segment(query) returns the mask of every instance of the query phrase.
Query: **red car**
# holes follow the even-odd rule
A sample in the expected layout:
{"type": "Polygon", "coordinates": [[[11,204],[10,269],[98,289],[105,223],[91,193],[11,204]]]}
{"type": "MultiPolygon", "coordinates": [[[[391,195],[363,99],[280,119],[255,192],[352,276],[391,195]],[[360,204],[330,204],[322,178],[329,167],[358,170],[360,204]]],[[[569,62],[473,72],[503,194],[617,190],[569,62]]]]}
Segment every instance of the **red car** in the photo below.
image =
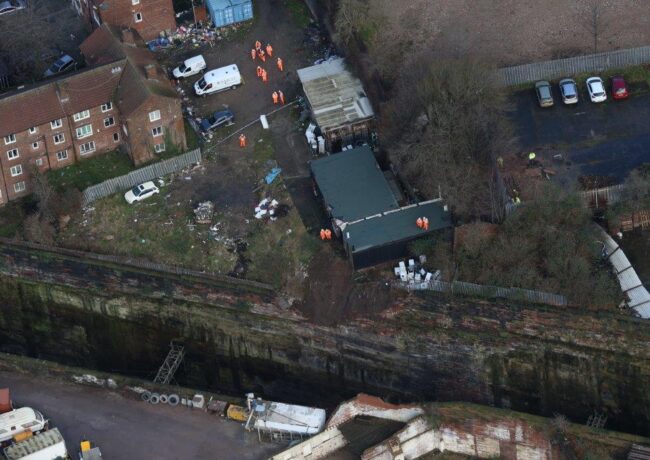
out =
{"type": "Polygon", "coordinates": [[[626,83],[622,76],[612,77],[612,94],[614,99],[626,99],[629,95],[626,83]]]}

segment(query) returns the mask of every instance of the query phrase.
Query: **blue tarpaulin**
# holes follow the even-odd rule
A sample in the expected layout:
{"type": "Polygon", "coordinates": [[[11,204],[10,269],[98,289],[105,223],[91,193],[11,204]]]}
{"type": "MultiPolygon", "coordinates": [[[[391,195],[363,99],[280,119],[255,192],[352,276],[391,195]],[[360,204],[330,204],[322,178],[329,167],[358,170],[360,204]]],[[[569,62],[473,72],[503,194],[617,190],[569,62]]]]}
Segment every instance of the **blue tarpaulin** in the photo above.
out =
{"type": "Polygon", "coordinates": [[[265,180],[267,184],[271,184],[281,172],[281,168],[273,168],[266,177],[265,180]]]}

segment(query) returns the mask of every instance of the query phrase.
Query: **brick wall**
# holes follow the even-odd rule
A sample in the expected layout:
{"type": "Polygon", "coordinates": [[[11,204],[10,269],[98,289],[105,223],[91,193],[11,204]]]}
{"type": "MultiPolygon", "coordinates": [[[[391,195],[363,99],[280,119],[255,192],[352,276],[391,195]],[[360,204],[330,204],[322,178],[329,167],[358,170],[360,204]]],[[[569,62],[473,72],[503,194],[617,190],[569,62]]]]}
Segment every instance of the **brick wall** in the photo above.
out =
{"type": "MultiPolygon", "coordinates": [[[[98,9],[102,21],[112,25],[135,28],[145,41],[149,41],[159,36],[162,31],[170,32],[176,29],[175,13],[173,7],[172,0],[112,0],[103,2],[102,7],[98,9]]],[[[95,23],[92,28],[96,28],[95,23]]]]}
{"type": "Polygon", "coordinates": [[[156,150],[156,145],[168,148],[166,144],[167,140],[182,149],[186,149],[186,141],[180,100],[162,97],[153,96],[136,111],[130,115],[126,122],[128,136],[125,138],[129,145],[129,153],[134,163],[139,165],[155,158],[156,150]],[[154,135],[153,130],[160,128],[160,134],[154,135]],[[160,111],[160,118],[156,119],[158,115],[153,115],[155,111],[160,111]]]}

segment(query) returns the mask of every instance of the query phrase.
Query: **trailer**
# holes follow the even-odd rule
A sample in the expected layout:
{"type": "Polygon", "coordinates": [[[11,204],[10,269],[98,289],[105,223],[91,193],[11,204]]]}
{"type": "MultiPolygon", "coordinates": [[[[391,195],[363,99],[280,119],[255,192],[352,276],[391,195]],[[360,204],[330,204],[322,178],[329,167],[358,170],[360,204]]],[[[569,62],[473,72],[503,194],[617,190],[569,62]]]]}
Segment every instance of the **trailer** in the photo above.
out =
{"type": "Polygon", "coordinates": [[[54,428],[37,434],[19,442],[16,442],[4,449],[4,454],[7,460],[52,460],[69,458],[64,439],[57,428],[54,428]]]}

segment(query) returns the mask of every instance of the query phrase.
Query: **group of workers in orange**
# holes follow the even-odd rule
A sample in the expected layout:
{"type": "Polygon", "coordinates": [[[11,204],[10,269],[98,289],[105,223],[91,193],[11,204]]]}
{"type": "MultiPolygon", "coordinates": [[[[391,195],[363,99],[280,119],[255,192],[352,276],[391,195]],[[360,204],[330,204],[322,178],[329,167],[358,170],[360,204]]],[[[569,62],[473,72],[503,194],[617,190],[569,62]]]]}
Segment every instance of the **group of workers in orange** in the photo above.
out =
{"type": "Polygon", "coordinates": [[[320,232],[320,236],[321,240],[331,240],[332,238],[332,231],[329,229],[321,229],[320,232]]]}
{"type": "MultiPolygon", "coordinates": [[[[267,56],[272,59],[273,55],[273,48],[271,44],[266,45],[264,50],[261,43],[258,39],[255,43],[255,47],[251,49],[251,58],[254,62],[258,58],[263,62],[261,63],[266,63],[267,56]]],[[[276,62],[279,71],[283,72],[284,68],[284,64],[281,57],[277,57],[276,62]]]]}
{"type": "Polygon", "coordinates": [[[416,223],[417,227],[424,230],[428,230],[429,226],[429,221],[427,217],[418,217],[416,221],[416,223]]]}

